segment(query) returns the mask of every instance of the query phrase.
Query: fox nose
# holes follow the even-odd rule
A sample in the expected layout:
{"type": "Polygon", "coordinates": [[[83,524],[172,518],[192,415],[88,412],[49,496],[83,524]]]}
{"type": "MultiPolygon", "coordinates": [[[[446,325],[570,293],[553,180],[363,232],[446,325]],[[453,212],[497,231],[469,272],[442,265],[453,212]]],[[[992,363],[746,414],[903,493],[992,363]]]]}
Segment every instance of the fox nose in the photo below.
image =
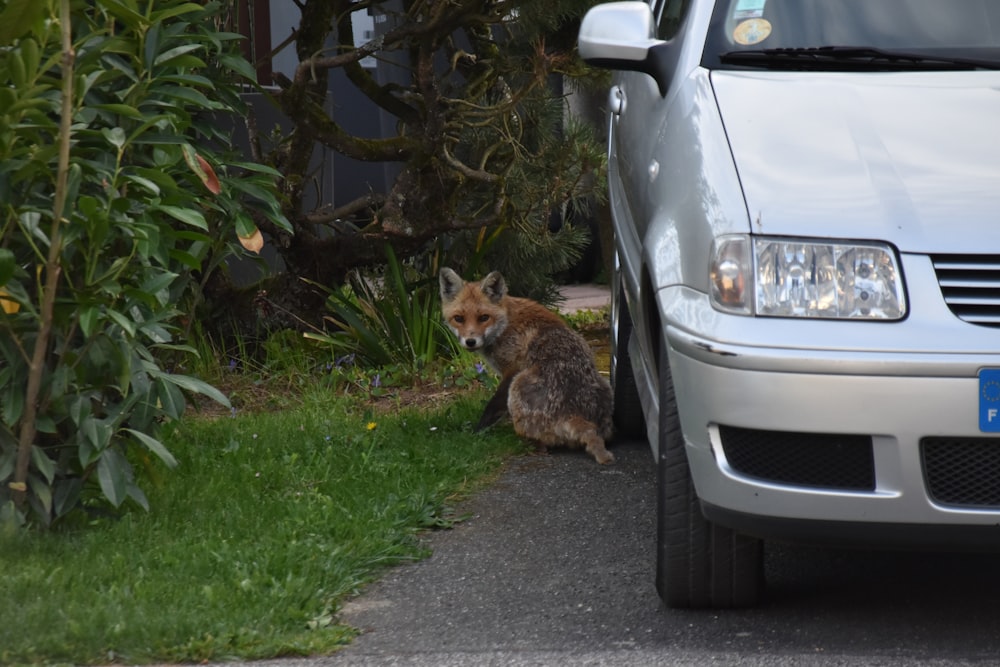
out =
{"type": "Polygon", "coordinates": [[[474,349],[475,348],[477,344],[477,340],[474,338],[467,338],[465,341],[466,347],[470,349],[474,349]]]}

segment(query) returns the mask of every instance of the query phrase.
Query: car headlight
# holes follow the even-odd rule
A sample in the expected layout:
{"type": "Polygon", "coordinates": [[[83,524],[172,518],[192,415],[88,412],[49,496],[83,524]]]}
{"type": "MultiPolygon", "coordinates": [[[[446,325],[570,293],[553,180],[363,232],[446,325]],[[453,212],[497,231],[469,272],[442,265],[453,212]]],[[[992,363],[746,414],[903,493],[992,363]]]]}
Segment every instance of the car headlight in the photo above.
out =
{"type": "Polygon", "coordinates": [[[877,243],[826,242],[813,239],[804,239],[734,235],[717,238],[713,245],[710,269],[710,297],[714,308],[730,313],[761,316],[841,319],[898,320],[906,316],[906,302],[902,278],[895,253],[888,245],[877,243]]]}

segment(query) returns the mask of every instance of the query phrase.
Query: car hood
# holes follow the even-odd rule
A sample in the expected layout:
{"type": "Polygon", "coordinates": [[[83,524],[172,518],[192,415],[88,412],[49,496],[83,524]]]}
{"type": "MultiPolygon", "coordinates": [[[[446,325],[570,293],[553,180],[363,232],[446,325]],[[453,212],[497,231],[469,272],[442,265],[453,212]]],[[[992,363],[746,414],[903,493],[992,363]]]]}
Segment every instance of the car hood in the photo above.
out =
{"type": "Polygon", "coordinates": [[[744,193],[753,233],[884,240],[905,252],[1000,252],[1000,74],[993,72],[901,73],[757,73],[713,71],[713,87],[744,193]]]}

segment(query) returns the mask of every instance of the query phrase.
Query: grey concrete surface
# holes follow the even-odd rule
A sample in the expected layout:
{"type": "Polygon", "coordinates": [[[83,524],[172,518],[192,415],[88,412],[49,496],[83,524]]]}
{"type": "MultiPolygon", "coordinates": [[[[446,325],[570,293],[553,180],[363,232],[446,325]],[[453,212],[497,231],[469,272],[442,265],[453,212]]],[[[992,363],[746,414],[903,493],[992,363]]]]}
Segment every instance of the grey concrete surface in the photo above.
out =
{"type": "Polygon", "coordinates": [[[648,613],[659,605],[652,583],[653,487],[652,459],[644,445],[617,448],[618,463],[601,467],[579,452],[561,452],[518,459],[497,483],[479,494],[463,508],[472,518],[454,529],[431,536],[432,556],[425,562],[395,570],[343,609],[341,620],[366,632],[330,664],[376,664],[392,652],[403,650],[408,657],[454,654],[501,659],[503,653],[531,652],[570,651],[629,648],[654,630],[655,616],[648,613]],[[622,545],[622,535],[643,543],[622,545]]]}
{"type": "Polygon", "coordinates": [[[576,312],[582,310],[599,310],[610,303],[610,291],[608,285],[584,284],[563,286],[559,290],[564,299],[559,305],[560,310],[567,313],[576,312]]]}

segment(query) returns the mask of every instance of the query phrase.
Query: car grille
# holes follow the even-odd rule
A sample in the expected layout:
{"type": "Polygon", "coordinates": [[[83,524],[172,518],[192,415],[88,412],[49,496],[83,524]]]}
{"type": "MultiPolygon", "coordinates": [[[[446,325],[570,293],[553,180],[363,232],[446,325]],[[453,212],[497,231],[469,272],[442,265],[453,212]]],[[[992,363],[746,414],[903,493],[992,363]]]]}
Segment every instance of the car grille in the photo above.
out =
{"type": "Polygon", "coordinates": [[[875,476],[871,436],[821,434],[746,429],[720,425],[719,431],[724,453],[731,469],[741,474],[774,483],[859,491],[872,491],[875,487],[875,476]]]}
{"type": "Polygon", "coordinates": [[[982,326],[1000,327],[1000,255],[935,255],[931,257],[945,301],[955,315],[965,321],[982,326]]]}
{"type": "Polygon", "coordinates": [[[1000,508],[1000,438],[957,438],[929,437],[921,440],[921,453],[928,494],[935,502],[946,505],[1000,508]]]}

